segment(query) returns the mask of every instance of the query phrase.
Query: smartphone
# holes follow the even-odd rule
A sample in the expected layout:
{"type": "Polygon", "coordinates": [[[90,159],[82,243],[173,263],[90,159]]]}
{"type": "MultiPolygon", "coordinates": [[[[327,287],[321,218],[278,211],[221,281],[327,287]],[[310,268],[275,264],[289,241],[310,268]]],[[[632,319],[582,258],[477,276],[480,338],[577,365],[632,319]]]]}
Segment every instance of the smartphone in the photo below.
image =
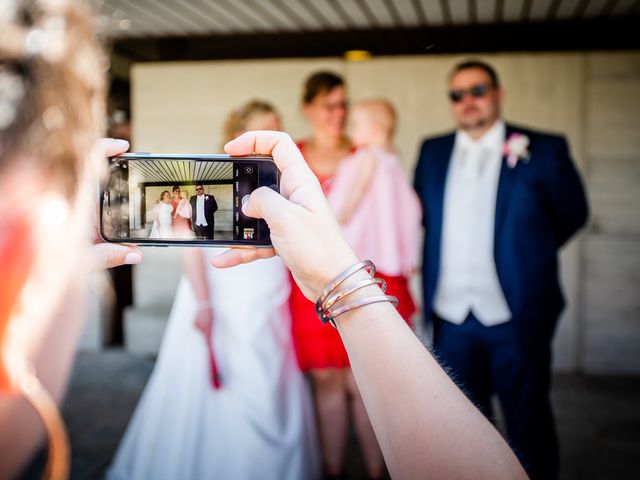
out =
{"type": "Polygon", "coordinates": [[[269,228],[264,220],[248,217],[242,213],[242,199],[259,187],[266,186],[279,192],[279,172],[272,157],[257,155],[237,157],[221,154],[173,154],[129,153],[109,158],[109,176],[100,198],[100,233],[106,242],[163,246],[174,245],[271,247],[269,228]]]}

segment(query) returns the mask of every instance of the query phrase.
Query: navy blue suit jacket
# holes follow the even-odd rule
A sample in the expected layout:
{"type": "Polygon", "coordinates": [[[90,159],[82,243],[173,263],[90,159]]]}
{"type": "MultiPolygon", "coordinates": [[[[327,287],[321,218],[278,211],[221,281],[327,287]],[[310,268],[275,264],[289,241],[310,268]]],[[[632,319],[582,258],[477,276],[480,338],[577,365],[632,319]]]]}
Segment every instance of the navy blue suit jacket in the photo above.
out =
{"type": "MultiPolygon", "coordinates": [[[[204,194],[205,199],[204,208],[205,220],[209,226],[215,226],[215,218],[214,213],[218,210],[218,206],[214,196],[212,195],[204,194]]],[[[190,199],[190,203],[192,208],[192,218],[191,216],[192,223],[195,227],[196,222],[197,212],[197,195],[193,195],[190,199]]]]}
{"type": "MultiPolygon", "coordinates": [[[[504,157],[499,180],[496,205],[494,247],[494,257],[501,286],[512,314],[512,321],[525,342],[550,341],[558,317],[564,306],[558,271],[558,249],[578,230],[585,225],[588,215],[588,206],[582,181],[570,157],[567,143],[564,137],[537,132],[507,124],[506,138],[516,131],[529,137],[529,161],[520,160],[514,168],[509,167],[504,157]]],[[[423,285],[425,320],[430,320],[439,272],[443,217],[443,207],[446,178],[455,138],[455,133],[424,140],[415,173],[415,187],[423,205],[425,233],[423,257],[423,285]]]]}

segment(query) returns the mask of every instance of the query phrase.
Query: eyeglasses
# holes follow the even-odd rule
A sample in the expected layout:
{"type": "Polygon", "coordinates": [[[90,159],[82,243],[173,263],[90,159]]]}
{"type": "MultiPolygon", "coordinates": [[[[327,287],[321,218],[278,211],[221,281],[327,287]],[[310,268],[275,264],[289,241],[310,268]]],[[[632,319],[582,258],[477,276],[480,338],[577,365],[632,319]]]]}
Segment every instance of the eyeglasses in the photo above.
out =
{"type": "Polygon", "coordinates": [[[490,86],[483,84],[475,85],[468,89],[453,90],[449,91],[449,98],[453,103],[457,103],[463,100],[463,99],[467,94],[474,98],[482,98],[489,92],[490,86]]]}
{"type": "Polygon", "coordinates": [[[203,188],[201,187],[196,187],[195,190],[198,191],[203,191],[203,188]]]}
{"type": "Polygon", "coordinates": [[[337,110],[346,110],[349,108],[349,104],[346,100],[341,102],[329,103],[321,103],[322,107],[330,113],[332,113],[337,110]]]}

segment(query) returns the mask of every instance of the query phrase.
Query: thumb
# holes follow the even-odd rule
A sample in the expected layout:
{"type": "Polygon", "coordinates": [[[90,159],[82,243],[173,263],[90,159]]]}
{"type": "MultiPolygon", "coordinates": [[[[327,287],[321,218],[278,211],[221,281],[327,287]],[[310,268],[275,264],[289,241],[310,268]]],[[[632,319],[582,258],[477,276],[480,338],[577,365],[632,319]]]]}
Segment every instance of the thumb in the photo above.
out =
{"type": "Polygon", "coordinates": [[[103,155],[104,156],[109,157],[123,153],[127,151],[129,147],[129,142],[125,140],[121,139],[106,138],[102,138],[97,142],[98,147],[103,155]]]}
{"type": "Polygon", "coordinates": [[[125,245],[121,245],[106,243],[101,243],[92,246],[91,255],[91,270],[99,270],[129,264],[136,264],[142,262],[142,254],[140,250],[135,247],[125,245]]]}
{"type": "Polygon", "coordinates": [[[250,217],[264,219],[273,231],[274,227],[283,223],[285,218],[289,217],[294,210],[303,208],[291,202],[286,199],[281,195],[268,187],[261,187],[252,192],[248,200],[243,200],[242,210],[244,214],[250,217]]]}

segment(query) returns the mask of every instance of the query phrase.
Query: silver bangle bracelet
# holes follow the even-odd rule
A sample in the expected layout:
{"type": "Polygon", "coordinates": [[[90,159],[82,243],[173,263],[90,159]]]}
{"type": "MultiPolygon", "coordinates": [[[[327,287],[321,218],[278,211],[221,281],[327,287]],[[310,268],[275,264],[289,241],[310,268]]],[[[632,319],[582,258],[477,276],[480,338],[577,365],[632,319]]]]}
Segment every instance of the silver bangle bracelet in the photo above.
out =
{"type": "Polygon", "coordinates": [[[334,318],[357,308],[376,303],[385,302],[391,302],[396,308],[398,304],[398,300],[395,296],[386,295],[387,284],[383,279],[375,278],[375,265],[369,260],[365,260],[357,263],[346,270],[328,284],[322,292],[316,304],[316,312],[320,320],[324,323],[329,323],[335,328],[337,328],[334,318]],[[331,310],[335,303],[358,290],[373,285],[377,285],[381,290],[380,295],[363,298],[331,310]],[[368,269],[370,277],[347,286],[330,296],[344,281],[362,269],[368,269]]]}
{"type": "Polygon", "coordinates": [[[371,304],[385,302],[389,302],[393,304],[394,308],[398,306],[398,301],[397,297],[388,295],[380,295],[361,299],[338,308],[334,312],[329,312],[331,316],[324,321],[330,323],[335,328],[337,328],[335,321],[337,317],[352,310],[371,304]]]}
{"type": "Polygon", "coordinates": [[[323,309],[322,306],[328,296],[343,282],[352,275],[362,269],[368,268],[371,277],[375,277],[375,265],[369,260],[364,260],[353,265],[344,271],[328,284],[324,289],[318,299],[315,306],[317,315],[322,319],[322,313],[323,309]]]}
{"type": "Polygon", "coordinates": [[[379,286],[383,293],[386,293],[387,284],[383,279],[373,277],[362,280],[343,289],[338,291],[338,292],[324,301],[322,305],[322,312],[324,317],[335,303],[350,294],[360,289],[373,285],[379,286]]]}

